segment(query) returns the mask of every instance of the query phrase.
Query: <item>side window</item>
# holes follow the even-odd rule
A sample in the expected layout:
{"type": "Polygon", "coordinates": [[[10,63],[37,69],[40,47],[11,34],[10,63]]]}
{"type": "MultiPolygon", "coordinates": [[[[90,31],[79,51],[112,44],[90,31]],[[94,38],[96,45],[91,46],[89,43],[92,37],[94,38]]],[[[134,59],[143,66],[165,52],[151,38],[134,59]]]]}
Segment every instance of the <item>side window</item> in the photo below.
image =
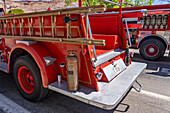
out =
{"type": "Polygon", "coordinates": [[[0,16],[2,16],[2,13],[0,11],[0,16]]]}

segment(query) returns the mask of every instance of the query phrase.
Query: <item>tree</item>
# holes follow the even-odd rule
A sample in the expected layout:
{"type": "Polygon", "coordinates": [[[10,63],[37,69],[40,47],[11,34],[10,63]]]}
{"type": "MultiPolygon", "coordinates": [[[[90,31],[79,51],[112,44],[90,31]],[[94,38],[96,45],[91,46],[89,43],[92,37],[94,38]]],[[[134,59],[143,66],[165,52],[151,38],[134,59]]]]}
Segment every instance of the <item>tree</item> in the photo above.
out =
{"type": "Polygon", "coordinates": [[[13,13],[18,14],[23,14],[25,12],[21,9],[12,9],[8,11],[7,14],[15,14],[13,13]]]}
{"type": "MultiPolygon", "coordinates": [[[[153,5],[151,4],[155,1],[153,0],[124,0],[122,6],[123,7],[139,6],[148,5],[153,5]]],[[[101,0],[83,0],[83,5],[86,6],[97,5],[101,5],[105,4],[107,7],[108,8],[114,8],[112,7],[116,8],[119,7],[113,4],[108,3],[101,0]]],[[[65,0],[66,5],[72,5],[73,2],[77,2],[77,0],[65,0]]],[[[109,0],[116,3],[119,3],[119,0],[109,0]]]]}

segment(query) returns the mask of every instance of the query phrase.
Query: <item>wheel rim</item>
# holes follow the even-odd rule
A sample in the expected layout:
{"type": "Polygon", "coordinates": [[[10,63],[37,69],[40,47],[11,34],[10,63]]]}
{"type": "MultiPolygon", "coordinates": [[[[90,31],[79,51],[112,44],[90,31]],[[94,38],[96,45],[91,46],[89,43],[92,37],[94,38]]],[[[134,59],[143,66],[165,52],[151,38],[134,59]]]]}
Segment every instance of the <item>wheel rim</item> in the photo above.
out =
{"type": "Polygon", "coordinates": [[[24,91],[25,92],[29,94],[30,94],[34,91],[35,85],[34,79],[32,74],[28,68],[24,66],[21,66],[18,71],[18,80],[21,87],[24,91]]]}
{"type": "Polygon", "coordinates": [[[152,57],[156,56],[159,52],[159,50],[157,46],[153,44],[150,44],[145,47],[145,51],[146,55],[152,57]]]}

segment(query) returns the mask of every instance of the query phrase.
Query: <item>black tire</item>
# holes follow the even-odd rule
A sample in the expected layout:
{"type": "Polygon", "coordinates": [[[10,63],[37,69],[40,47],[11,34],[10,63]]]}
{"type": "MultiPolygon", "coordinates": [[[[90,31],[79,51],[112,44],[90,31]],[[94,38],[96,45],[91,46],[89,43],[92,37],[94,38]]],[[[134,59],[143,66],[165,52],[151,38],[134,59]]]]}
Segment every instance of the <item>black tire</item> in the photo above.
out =
{"type": "MultiPolygon", "coordinates": [[[[48,89],[43,87],[40,73],[39,69],[37,65],[33,59],[28,55],[24,55],[26,56],[22,56],[18,58],[17,59],[14,64],[13,69],[13,73],[14,79],[19,90],[23,97],[27,99],[28,100],[33,101],[35,102],[40,100],[47,96],[48,93],[48,89]],[[19,76],[18,71],[21,67],[26,67],[29,71],[33,77],[34,85],[33,91],[32,93],[28,93],[25,91],[24,91],[19,82],[18,76],[18,74],[19,76]]],[[[23,73],[22,77],[24,75],[23,73]]],[[[21,82],[21,79],[20,80],[21,82]]]]}
{"type": "Polygon", "coordinates": [[[160,58],[164,55],[165,51],[165,45],[160,40],[156,39],[149,39],[145,40],[145,41],[141,43],[139,50],[140,53],[145,59],[150,60],[156,60],[160,58]],[[153,52],[148,51],[148,48],[152,48],[152,51],[155,51],[153,52]],[[153,49],[154,48],[156,49],[153,49]]]}

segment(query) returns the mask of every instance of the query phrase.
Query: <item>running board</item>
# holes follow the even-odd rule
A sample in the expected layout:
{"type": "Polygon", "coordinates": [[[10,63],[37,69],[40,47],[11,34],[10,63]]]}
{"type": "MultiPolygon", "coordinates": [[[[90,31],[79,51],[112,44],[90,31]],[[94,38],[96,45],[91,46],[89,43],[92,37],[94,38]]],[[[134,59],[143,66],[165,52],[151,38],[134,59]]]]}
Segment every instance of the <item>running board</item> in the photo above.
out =
{"type": "Polygon", "coordinates": [[[52,90],[65,95],[73,98],[86,103],[89,104],[105,109],[110,110],[116,107],[123,98],[128,92],[131,88],[139,75],[143,72],[147,65],[144,63],[142,63],[132,62],[132,64],[126,68],[126,69],[110,82],[109,83],[103,82],[98,82],[99,90],[98,92],[93,89],[80,85],[79,87],[79,91],[75,92],[71,92],[67,90],[67,82],[63,80],[62,83],[55,82],[49,85],[48,88],[52,90]]]}
{"type": "Polygon", "coordinates": [[[2,62],[0,62],[0,71],[2,71],[8,73],[8,63],[2,62]]]}
{"type": "Polygon", "coordinates": [[[111,59],[125,52],[125,50],[117,49],[114,50],[101,55],[97,56],[97,60],[96,62],[94,58],[91,60],[95,63],[94,64],[95,67],[105,62],[106,62],[111,59]]]}

